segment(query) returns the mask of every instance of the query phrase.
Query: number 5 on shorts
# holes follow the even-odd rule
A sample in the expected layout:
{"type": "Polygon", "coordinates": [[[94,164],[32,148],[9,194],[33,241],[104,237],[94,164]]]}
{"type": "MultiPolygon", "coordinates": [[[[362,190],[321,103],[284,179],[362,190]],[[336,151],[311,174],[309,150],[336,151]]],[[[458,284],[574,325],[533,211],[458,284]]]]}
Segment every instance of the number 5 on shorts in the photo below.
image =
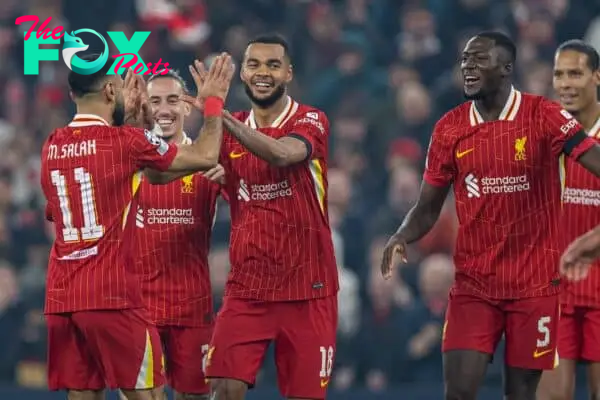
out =
{"type": "Polygon", "coordinates": [[[331,375],[333,366],[334,350],[332,346],[324,347],[326,346],[320,346],[321,360],[321,365],[320,378],[327,380],[331,375]]]}
{"type": "Polygon", "coordinates": [[[550,343],[550,329],[548,325],[551,321],[551,316],[542,316],[538,321],[538,331],[543,337],[537,340],[536,344],[537,348],[542,348],[547,347],[550,343]]]}

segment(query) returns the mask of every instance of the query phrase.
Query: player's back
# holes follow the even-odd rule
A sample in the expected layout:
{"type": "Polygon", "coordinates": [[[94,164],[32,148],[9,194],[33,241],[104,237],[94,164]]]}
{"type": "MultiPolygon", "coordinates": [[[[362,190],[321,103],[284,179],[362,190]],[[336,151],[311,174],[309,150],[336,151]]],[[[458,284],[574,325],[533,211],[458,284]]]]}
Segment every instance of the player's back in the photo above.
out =
{"type": "Polygon", "coordinates": [[[478,293],[493,298],[514,298],[536,296],[558,292],[558,258],[566,242],[558,233],[558,222],[564,173],[563,147],[567,139],[580,129],[576,121],[556,104],[538,96],[513,90],[498,121],[483,121],[473,102],[467,102],[444,116],[436,127],[428,162],[443,175],[447,173],[453,181],[457,212],[460,225],[456,244],[455,259],[457,278],[455,289],[478,293]]]}
{"type": "MultiPolygon", "coordinates": [[[[338,289],[337,273],[327,209],[327,161],[329,128],[325,114],[311,107],[299,104],[290,99],[286,108],[271,127],[257,129],[262,133],[277,139],[289,135],[294,136],[306,142],[309,149],[309,159],[291,166],[281,167],[274,166],[250,153],[233,138],[225,135],[222,149],[221,160],[227,172],[225,188],[230,200],[232,225],[231,240],[231,258],[232,268],[227,287],[227,294],[232,296],[268,300],[297,300],[323,297],[335,294],[338,289]]],[[[236,113],[235,117],[257,130],[252,114],[236,113]]]]}
{"type": "Polygon", "coordinates": [[[47,286],[46,313],[54,313],[93,309],[108,309],[138,307],[142,304],[134,275],[127,269],[131,267],[130,239],[132,224],[128,222],[133,215],[129,213],[139,179],[137,160],[131,150],[132,142],[145,135],[140,132],[132,132],[132,128],[110,126],[97,116],[79,115],[66,127],[55,130],[47,139],[42,151],[41,184],[47,200],[47,215],[54,223],[56,236],[49,259],[47,286]]]}
{"type": "MultiPolygon", "coordinates": [[[[563,209],[561,231],[569,242],[597,226],[600,216],[600,179],[584,168],[574,160],[568,159],[566,163],[566,186],[563,193],[563,209]]],[[[586,279],[577,282],[567,281],[562,296],[561,301],[565,304],[576,306],[593,307],[600,307],[600,268],[600,262],[596,262],[586,279]]],[[[591,137],[600,140],[600,117],[587,133],[591,137]]]]}

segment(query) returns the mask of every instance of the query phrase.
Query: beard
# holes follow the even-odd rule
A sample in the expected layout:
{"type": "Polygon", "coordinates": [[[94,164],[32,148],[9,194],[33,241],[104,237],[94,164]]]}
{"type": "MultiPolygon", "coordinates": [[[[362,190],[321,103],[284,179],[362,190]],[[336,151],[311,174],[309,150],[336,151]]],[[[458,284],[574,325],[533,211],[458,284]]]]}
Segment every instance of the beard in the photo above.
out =
{"type": "Polygon", "coordinates": [[[249,98],[253,104],[260,108],[268,108],[275,104],[278,100],[282,98],[285,93],[286,87],[283,83],[275,87],[275,88],[272,94],[265,98],[259,98],[255,97],[249,85],[243,82],[244,89],[246,94],[249,98]]]}
{"type": "Polygon", "coordinates": [[[118,95],[115,102],[115,107],[112,114],[113,125],[116,126],[120,126],[124,125],[125,121],[125,111],[124,100],[122,95],[118,95]]]}
{"type": "Polygon", "coordinates": [[[479,90],[479,91],[473,94],[467,94],[467,93],[463,91],[463,95],[466,100],[480,100],[486,97],[484,92],[481,90],[479,90]]]}

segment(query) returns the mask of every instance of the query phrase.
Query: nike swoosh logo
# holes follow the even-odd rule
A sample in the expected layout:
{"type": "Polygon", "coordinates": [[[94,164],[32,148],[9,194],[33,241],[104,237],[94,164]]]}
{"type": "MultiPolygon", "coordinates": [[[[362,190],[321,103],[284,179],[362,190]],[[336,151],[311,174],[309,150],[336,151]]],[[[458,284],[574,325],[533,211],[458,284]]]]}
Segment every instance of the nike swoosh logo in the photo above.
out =
{"type": "Polygon", "coordinates": [[[475,149],[473,148],[466,150],[461,152],[457,151],[456,154],[456,158],[461,158],[470,153],[475,149]]]}
{"type": "Polygon", "coordinates": [[[321,388],[325,388],[328,384],[329,383],[329,379],[322,379],[320,383],[321,388]]]}
{"type": "Polygon", "coordinates": [[[232,159],[240,158],[241,157],[248,153],[247,152],[243,152],[237,153],[235,151],[231,151],[233,152],[230,152],[229,157],[232,159]]]}
{"type": "Polygon", "coordinates": [[[534,358],[539,358],[555,350],[553,349],[547,349],[549,350],[539,351],[536,350],[533,355],[534,358]]]}

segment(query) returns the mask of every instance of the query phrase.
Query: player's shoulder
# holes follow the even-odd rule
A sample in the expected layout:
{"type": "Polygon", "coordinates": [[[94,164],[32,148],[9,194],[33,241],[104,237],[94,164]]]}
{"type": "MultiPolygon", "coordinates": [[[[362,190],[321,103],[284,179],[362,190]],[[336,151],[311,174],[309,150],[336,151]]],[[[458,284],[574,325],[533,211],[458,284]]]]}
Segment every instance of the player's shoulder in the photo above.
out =
{"type": "Polygon", "coordinates": [[[291,119],[293,121],[298,121],[306,118],[323,122],[323,121],[327,121],[327,117],[325,112],[313,106],[301,103],[297,103],[297,108],[291,119]]]}
{"type": "Polygon", "coordinates": [[[306,125],[310,125],[315,127],[323,134],[328,134],[329,130],[329,122],[325,113],[321,110],[315,107],[305,104],[297,103],[295,110],[292,110],[292,114],[285,124],[283,128],[292,131],[299,126],[306,125]]]}
{"type": "Polygon", "coordinates": [[[527,109],[535,111],[542,108],[549,106],[555,106],[559,104],[551,100],[546,98],[543,96],[531,93],[525,92],[521,92],[521,107],[527,110],[527,109]]]}
{"type": "Polygon", "coordinates": [[[445,113],[435,124],[434,133],[438,134],[451,133],[457,131],[462,131],[466,127],[470,126],[470,115],[472,104],[471,100],[457,106],[445,113]]]}
{"type": "Polygon", "coordinates": [[[522,93],[522,107],[528,112],[523,114],[526,117],[532,117],[539,121],[545,119],[549,116],[558,116],[566,120],[571,120],[575,118],[566,110],[563,107],[560,103],[556,101],[543,96],[529,93],[522,93]]]}

